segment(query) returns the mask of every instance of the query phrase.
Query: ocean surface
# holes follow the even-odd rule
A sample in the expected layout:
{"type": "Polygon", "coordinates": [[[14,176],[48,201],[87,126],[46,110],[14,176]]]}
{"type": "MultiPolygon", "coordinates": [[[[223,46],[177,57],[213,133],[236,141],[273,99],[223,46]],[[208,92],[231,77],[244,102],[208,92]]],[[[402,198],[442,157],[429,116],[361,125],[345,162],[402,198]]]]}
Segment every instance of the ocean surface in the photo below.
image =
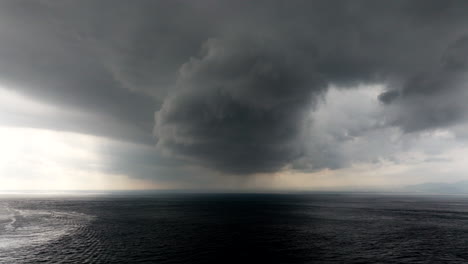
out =
{"type": "Polygon", "coordinates": [[[468,197],[453,196],[390,195],[325,193],[321,194],[160,194],[141,196],[26,197],[14,196],[0,198],[0,263],[236,263],[468,263],[468,197]]]}

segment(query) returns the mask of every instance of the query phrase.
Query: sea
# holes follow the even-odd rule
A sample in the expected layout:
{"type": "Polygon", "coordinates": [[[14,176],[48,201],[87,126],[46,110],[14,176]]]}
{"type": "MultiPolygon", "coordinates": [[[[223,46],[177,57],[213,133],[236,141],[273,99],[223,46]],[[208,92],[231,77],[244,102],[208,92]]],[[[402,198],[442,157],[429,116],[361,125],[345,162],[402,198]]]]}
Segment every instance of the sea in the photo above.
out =
{"type": "Polygon", "coordinates": [[[250,263],[468,263],[468,196],[353,193],[280,193],[271,194],[158,193],[141,195],[48,195],[33,196],[9,195],[0,197],[0,263],[12,264],[17,263],[250,263]]]}

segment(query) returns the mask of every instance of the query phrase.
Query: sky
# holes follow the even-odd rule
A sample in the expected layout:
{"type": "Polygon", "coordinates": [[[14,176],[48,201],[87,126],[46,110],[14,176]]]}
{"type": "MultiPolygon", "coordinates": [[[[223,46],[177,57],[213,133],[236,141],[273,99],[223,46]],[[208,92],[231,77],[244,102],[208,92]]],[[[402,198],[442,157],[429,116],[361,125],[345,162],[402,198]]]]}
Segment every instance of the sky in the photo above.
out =
{"type": "Polygon", "coordinates": [[[0,8],[0,190],[113,190],[136,189],[319,190],[357,188],[388,188],[430,182],[455,182],[468,180],[468,4],[465,0],[365,1],[246,1],[68,0],[2,0],[0,8]]]}

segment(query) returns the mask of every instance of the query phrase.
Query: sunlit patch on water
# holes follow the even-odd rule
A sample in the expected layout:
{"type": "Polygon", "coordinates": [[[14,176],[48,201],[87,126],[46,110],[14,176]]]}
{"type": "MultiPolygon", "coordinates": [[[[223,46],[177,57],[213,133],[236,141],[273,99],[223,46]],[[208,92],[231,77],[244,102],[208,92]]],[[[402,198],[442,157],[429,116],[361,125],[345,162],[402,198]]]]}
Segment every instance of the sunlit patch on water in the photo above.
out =
{"type": "Polygon", "coordinates": [[[48,210],[25,210],[14,208],[7,202],[2,202],[0,206],[0,257],[9,255],[9,252],[15,251],[21,248],[38,246],[60,238],[65,235],[70,233],[88,223],[93,218],[82,213],[68,212],[64,212],[48,210]]]}

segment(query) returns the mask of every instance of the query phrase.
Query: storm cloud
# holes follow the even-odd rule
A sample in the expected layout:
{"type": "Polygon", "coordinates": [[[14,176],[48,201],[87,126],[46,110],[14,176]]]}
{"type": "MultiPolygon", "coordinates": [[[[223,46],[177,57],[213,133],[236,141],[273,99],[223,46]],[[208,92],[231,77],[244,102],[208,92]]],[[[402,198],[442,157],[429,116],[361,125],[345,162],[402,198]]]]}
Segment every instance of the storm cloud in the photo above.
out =
{"type": "Polygon", "coordinates": [[[466,111],[463,81],[465,62],[464,35],[467,21],[462,12],[468,8],[461,1],[444,4],[440,2],[332,2],[301,3],[305,6],[285,6],[278,2],[273,4],[275,12],[259,12],[252,18],[255,22],[238,21],[237,31],[227,37],[225,32],[220,33],[221,37],[208,40],[203,44],[202,54],[191,58],[180,68],[177,84],[156,115],[155,131],[160,148],[173,155],[192,158],[209,166],[227,172],[251,173],[275,171],[288,164],[303,164],[307,160],[307,167],[324,168],[338,168],[346,164],[333,149],[344,143],[340,142],[320,147],[315,141],[312,148],[304,146],[321,136],[304,136],[306,124],[305,112],[314,110],[317,99],[331,85],[338,85],[344,89],[356,87],[360,84],[385,83],[389,89],[377,97],[387,105],[398,105],[381,118],[384,126],[396,126],[407,132],[443,127],[455,123],[464,117],[466,111]]]}
{"type": "Polygon", "coordinates": [[[176,88],[164,102],[160,111],[156,113],[155,134],[159,140],[157,145],[164,151],[185,157],[193,157],[209,166],[236,173],[265,172],[277,170],[286,163],[300,156],[300,140],[302,117],[316,94],[326,86],[304,74],[291,55],[272,50],[264,43],[252,43],[252,39],[239,41],[211,39],[205,43],[203,54],[200,58],[194,58],[182,66],[176,88]]]}
{"type": "Polygon", "coordinates": [[[3,86],[21,94],[80,114],[38,118],[22,118],[21,125],[74,131],[156,146],[154,162],[158,162],[160,155],[177,160],[176,164],[193,164],[226,174],[243,175],[274,172],[287,168],[306,171],[328,168],[333,169],[345,167],[356,161],[371,161],[372,157],[385,156],[391,147],[378,151],[378,140],[385,140],[385,136],[374,137],[375,133],[399,130],[403,134],[421,133],[464,123],[468,114],[466,80],[468,65],[468,1],[224,1],[35,1],[9,0],[0,2],[0,81],[3,86]],[[357,99],[338,109],[347,109],[348,113],[338,111],[319,120],[316,114],[333,86],[338,90],[355,90],[366,85],[384,87],[373,98],[379,107],[367,109],[378,112],[364,113],[357,99]],[[350,143],[368,136],[368,156],[350,143]]]}

